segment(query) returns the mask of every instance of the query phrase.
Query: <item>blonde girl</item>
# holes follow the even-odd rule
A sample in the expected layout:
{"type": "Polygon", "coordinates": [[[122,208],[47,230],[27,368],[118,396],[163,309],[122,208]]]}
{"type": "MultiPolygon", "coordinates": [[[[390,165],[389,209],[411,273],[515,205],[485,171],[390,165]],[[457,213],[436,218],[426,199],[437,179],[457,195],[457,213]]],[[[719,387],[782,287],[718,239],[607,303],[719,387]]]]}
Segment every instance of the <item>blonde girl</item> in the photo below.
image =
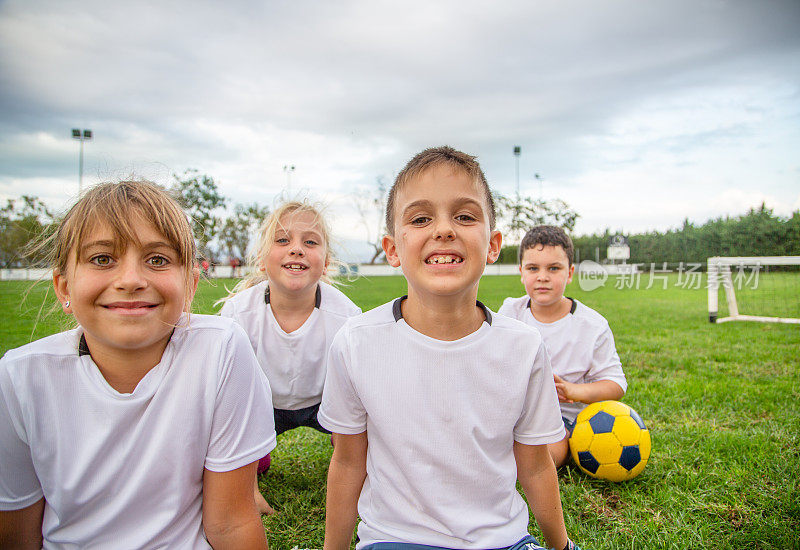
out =
{"type": "Polygon", "coordinates": [[[0,361],[0,545],[40,548],[266,548],[265,533],[252,498],[251,482],[259,458],[275,446],[269,387],[242,329],[225,318],[188,314],[198,281],[193,234],[186,215],[164,189],[145,181],[100,184],[87,192],[65,215],[53,236],[44,242],[43,249],[49,250],[55,293],[65,314],[73,316],[78,326],[8,352],[0,361]]]}
{"type": "MultiPolygon", "coordinates": [[[[220,315],[233,318],[244,328],[261,366],[270,383],[274,413],[274,423],[277,434],[301,426],[308,426],[324,433],[330,433],[316,422],[327,368],[327,353],[334,335],[349,317],[359,314],[360,310],[353,302],[331,284],[329,273],[335,262],[332,250],[330,230],[322,215],[320,208],[306,201],[289,201],[278,207],[260,226],[257,246],[248,259],[251,274],[237,285],[225,301],[220,315]]],[[[254,494],[259,510],[266,514],[274,512],[261,494],[256,480],[254,494]]],[[[269,467],[269,455],[265,455],[258,466],[261,473],[269,467]]],[[[272,424],[273,418],[263,420],[272,424]]]]}

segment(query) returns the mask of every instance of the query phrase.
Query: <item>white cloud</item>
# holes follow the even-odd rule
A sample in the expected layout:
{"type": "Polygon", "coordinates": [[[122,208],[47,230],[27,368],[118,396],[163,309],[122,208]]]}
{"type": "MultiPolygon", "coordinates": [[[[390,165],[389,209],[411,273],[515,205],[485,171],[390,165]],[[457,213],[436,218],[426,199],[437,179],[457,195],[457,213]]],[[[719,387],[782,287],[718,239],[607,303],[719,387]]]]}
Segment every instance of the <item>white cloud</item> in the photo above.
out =
{"type": "MultiPolygon", "coordinates": [[[[740,215],[751,209],[760,207],[763,203],[768,208],[773,209],[776,215],[785,216],[789,216],[792,211],[792,207],[789,203],[780,200],[774,196],[759,191],[740,189],[729,189],[724,191],[719,198],[718,207],[724,214],[731,215],[740,215]]],[[[797,202],[800,201],[800,196],[797,202]]]]}

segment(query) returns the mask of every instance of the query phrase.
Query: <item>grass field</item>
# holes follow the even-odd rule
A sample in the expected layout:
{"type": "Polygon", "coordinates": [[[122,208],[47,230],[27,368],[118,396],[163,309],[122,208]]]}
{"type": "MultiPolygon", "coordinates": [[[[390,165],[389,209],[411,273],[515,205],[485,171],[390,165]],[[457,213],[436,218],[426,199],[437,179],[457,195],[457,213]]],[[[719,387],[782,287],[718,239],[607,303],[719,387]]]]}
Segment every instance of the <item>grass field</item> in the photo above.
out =
{"type": "MultiPolygon", "coordinates": [[[[667,288],[615,290],[612,277],[603,288],[584,294],[574,282],[566,292],[603,313],[610,322],[630,385],[625,401],[641,414],[653,434],[653,454],[642,476],[622,484],[593,480],[571,466],[559,471],[567,530],[584,548],[605,549],[800,549],[800,326],[747,323],[708,324],[705,289],[680,289],[671,278],[667,288]]],[[[298,546],[320,549],[323,541],[325,477],[331,450],[327,437],[304,428],[281,435],[270,472],[261,478],[263,493],[280,514],[263,520],[272,549],[283,550],[298,546]]],[[[31,292],[23,305],[19,304],[30,283],[0,282],[0,304],[5,312],[0,333],[2,352],[59,329],[64,321],[59,313],[33,326],[46,284],[31,292]]],[[[404,292],[404,281],[396,276],[357,280],[342,289],[365,311],[404,292]]],[[[493,276],[482,280],[479,298],[495,311],[506,296],[523,294],[517,277],[493,276]]],[[[211,312],[213,302],[232,281],[202,282],[194,311],[211,312]]],[[[782,298],[797,303],[796,287],[782,298]]]]}

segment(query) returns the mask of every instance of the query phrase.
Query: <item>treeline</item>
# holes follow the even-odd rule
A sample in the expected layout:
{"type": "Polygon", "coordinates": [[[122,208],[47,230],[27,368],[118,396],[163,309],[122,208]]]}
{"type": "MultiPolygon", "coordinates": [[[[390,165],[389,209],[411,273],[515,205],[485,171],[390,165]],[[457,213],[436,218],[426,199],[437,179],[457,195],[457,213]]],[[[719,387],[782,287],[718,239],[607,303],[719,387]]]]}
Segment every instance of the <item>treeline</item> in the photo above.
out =
{"type": "MultiPolygon", "coordinates": [[[[686,219],[681,227],[663,232],[651,232],[627,235],[631,254],[627,263],[653,264],[705,263],[709,256],[769,256],[800,255],[800,209],[786,219],[776,215],[763,204],[741,216],[718,218],[697,226],[686,219]]],[[[229,200],[220,194],[213,178],[188,169],[183,175],[175,175],[170,189],[192,218],[201,255],[211,261],[224,262],[229,258],[243,258],[260,223],[269,212],[268,208],[257,204],[228,206],[229,200]]],[[[40,258],[28,257],[23,253],[27,244],[54,224],[55,218],[42,201],[33,196],[23,196],[19,199],[8,199],[5,205],[0,205],[0,267],[24,267],[37,264],[40,258]]],[[[546,201],[498,196],[498,224],[505,233],[520,239],[526,228],[543,223],[560,225],[571,232],[578,214],[562,201],[546,201]]],[[[573,237],[576,251],[576,262],[587,260],[605,261],[610,238],[618,233],[607,229],[602,233],[573,237]]],[[[517,246],[505,246],[500,254],[499,263],[517,263],[517,246]]],[[[383,203],[374,201],[370,208],[377,208],[377,216],[382,220],[383,203]]]]}
{"type": "MultiPolygon", "coordinates": [[[[704,263],[711,256],[771,256],[800,255],[800,209],[787,218],[776,216],[772,210],[763,204],[758,208],[753,208],[743,215],[732,217],[721,217],[697,226],[686,219],[681,227],[661,232],[657,231],[627,235],[630,248],[630,258],[627,263],[655,264],[704,263]]],[[[595,260],[605,261],[610,238],[619,233],[607,229],[602,233],[573,237],[576,253],[576,261],[595,260]]],[[[516,247],[506,247],[502,256],[503,263],[516,263],[516,247]]]]}

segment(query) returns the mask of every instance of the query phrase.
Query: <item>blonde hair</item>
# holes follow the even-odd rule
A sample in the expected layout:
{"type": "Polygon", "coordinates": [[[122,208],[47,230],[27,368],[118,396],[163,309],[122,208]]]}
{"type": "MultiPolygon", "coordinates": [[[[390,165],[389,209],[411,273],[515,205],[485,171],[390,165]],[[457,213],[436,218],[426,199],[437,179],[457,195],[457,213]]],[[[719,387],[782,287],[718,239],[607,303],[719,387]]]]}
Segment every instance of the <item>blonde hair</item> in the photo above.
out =
{"type": "Polygon", "coordinates": [[[332,232],[324,216],[322,207],[307,200],[287,200],[268,215],[258,229],[258,237],[256,245],[248,254],[246,263],[249,269],[247,275],[230,291],[229,295],[219,300],[217,304],[225,301],[242,291],[268,279],[266,272],[260,268],[265,258],[269,253],[274,243],[277,231],[284,228],[282,221],[286,216],[299,213],[311,213],[314,217],[314,224],[319,231],[324,242],[325,256],[327,267],[320,279],[329,284],[337,284],[330,274],[332,272],[338,272],[341,262],[335,258],[333,250],[332,232]]]}
{"type": "Polygon", "coordinates": [[[71,207],[58,224],[54,232],[34,243],[29,250],[43,254],[46,265],[56,273],[67,277],[70,253],[78,250],[97,226],[102,225],[112,231],[119,247],[123,249],[130,243],[141,244],[133,224],[138,218],[151,224],[176,250],[180,263],[185,269],[186,282],[185,311],[190,311],[193,283],[193,274],[197,251],[189,219],[175,199],[163,188],[149,181],[128,181],[102,183],[92,187],[71,207]]]}

